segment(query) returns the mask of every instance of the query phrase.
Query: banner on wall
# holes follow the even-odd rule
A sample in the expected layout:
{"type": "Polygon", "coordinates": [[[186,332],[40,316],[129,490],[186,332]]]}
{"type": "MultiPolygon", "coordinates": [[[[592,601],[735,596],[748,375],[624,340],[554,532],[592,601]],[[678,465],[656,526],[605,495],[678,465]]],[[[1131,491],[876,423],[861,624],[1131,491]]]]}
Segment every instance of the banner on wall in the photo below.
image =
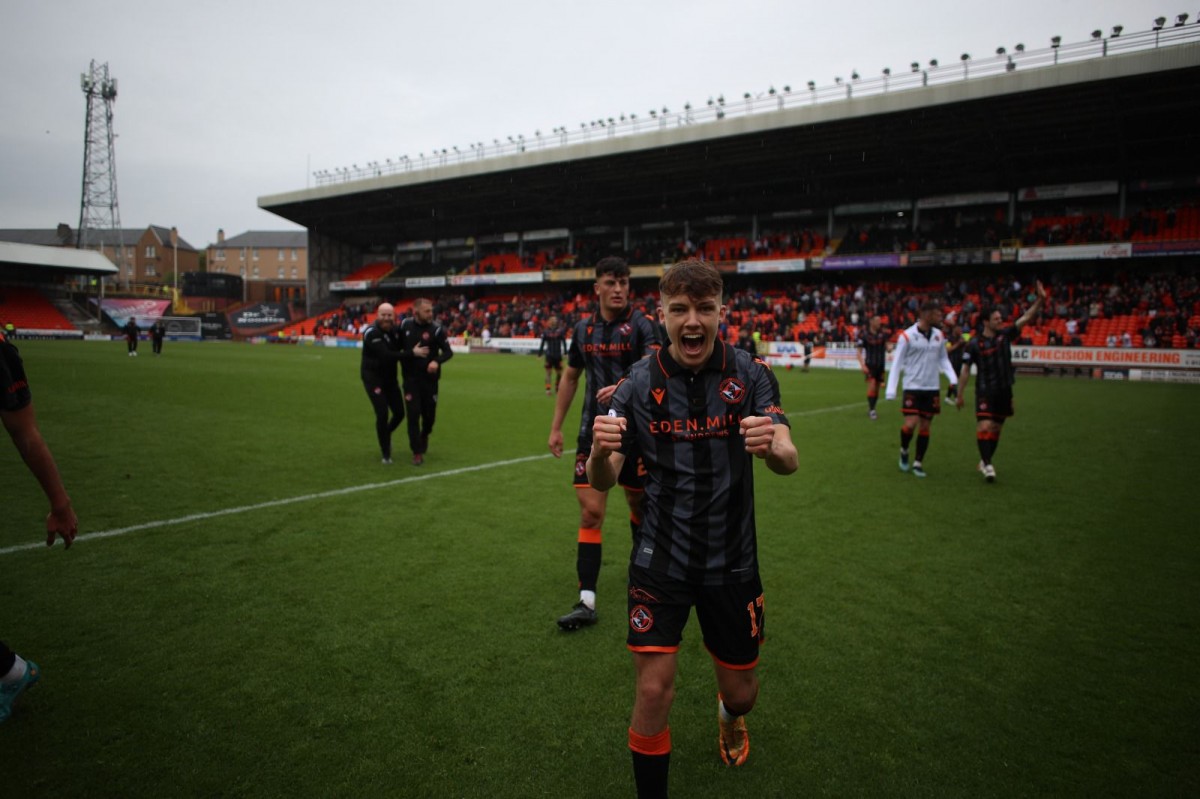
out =
{"type": "Polygon", "coordinates": [[[258,303],[238,310],[231,315],[230,324],[236,328],[264,328],[288,324],[291,320],[287,305],[280,303],[258,303]]]}
{"type": "MultiPolygon", "coordinates": [[[[130,318],[134,318],[139,329],[149,329],[161,317],[166,314],[171,304],[171,300],[149,299],[111,299],[107,298],[100,302],[100,309],[119,327],[123,327],[130,318]]],[[[97,299],[91,298],[91,303],[95,304],[97,299]]]]}

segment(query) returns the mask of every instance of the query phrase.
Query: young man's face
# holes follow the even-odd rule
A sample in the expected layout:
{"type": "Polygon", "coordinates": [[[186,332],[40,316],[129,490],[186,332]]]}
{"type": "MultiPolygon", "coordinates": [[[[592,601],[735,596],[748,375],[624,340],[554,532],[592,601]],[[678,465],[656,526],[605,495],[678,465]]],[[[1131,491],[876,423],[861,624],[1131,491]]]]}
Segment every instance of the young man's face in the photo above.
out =
{"type": "Polygon", "coordinates": [[[433,312],[431,303],[419,303],[414,306],[413,311],[417,322],[421,324],[427,324],[432,320],[433,312]]]}
{"type": "Polygon", "coordinates": [[[881,318],[877,316],[871,318],[869,324],[869,328],[871,332],[876,333],[880,330],[882,323],[881,318]]]}
{"type": "Polygon", "coordinates": [[[1003,326],[1003,319],[1001,313],[998,311],[994,311],[989,317],[987,321],[987,327],[990,332],[994,334],[1000,331],[1003,326]]]}
{"type": "Polygon", "coordinates": [[[605,274],[598,279],[595,284],[595,291],[599,298],[601,310],[609,315],[617,314],[625,309],[628,303],[629,277],[625,276],[618,277],[611,274],[605,274]]]}
{"type": "Polygon", "coordinates": [[[941,324],[943,317],[943,312],[939,309],[920,311],[920,320],[926,328],[936,327],[941,324]]]}
{"type": "Polygon", "coordinates": [[[670,343],[670,352],[675,361],[686,368],[697,370],[704,366],[714,350],[719,325],[725,317],[726,307],[722,305],[720,294],[702,298],[695,298],[683,294],[671,296],[664,295],[659,309],[659,320],[665,325],[670,343]]]}

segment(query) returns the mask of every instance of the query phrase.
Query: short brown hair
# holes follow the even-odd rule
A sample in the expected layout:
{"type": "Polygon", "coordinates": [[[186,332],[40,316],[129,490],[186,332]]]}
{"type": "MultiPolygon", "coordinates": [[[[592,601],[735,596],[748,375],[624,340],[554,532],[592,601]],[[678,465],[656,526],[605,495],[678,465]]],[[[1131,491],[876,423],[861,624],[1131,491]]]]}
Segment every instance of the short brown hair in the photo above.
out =
{"type": "Polygon", "coordinates": [[[624,259],[617,256],[608,256],[603,258],[596,264],[595,273],[597,280],[606,275],[610,274],[617,278],[622,277],[627,277],[631,274],[628,264],[624,259]]]}
{"type": "Polygon", "coordinates": [[[710,263],[693,258],[677,262],[665,271],[659,283],[659,291],[662,296],[673,296],[686,295],[694,300],[714,296],[723,299],[723,282],[720,274],[710,263]]]}
{"type": "Polygon", "coordinates": [[[928,298],[920,307],[920,312],[937,311],[942,311],[942,306],[939,300],[935,298],[928,298]]]}

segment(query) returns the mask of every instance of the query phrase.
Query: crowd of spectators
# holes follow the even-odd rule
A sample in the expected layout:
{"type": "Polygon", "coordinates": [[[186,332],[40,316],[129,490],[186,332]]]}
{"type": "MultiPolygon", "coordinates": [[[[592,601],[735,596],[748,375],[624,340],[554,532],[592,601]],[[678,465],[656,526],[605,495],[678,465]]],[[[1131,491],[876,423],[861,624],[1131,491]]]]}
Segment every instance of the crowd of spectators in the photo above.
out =
{"type": "Polygon", "coordinates": [[[344,305],[333,313],[319,318],[315,322],[312,334],[320,337],[327,336],[336,336],[340,334],[359,335],[369,323],[370,316],[374,310],[363,304],[344,305]]]}
{"type": "Polygon", "coordinates": [[[1066,206],[1022,211],[1012,226],[1007,222],[1008,208],[1004,205],[922,210],[917,226],[905,215],[850,218],[836,227],[833,242],[812,227],[796,226],[764,230],[755,235],[735,227],[704,229],[700,226],[684,236],[654,231],[637,231],[626,246],[614,233],[581,235],[570,241],[529,242],[521,250],[490,246],[476,256],[468,254],[445,255],[435,264],[428,253],[410,257],[398,264],[401,274],[490,274],[591,267],[604,256],[620,256],[632,264],[668,264],[691,256],[711,261],[725,261],[872,253],[896,253],[1001,247],[1007,241],[1020,241],[1023,246],[1055,246],[1200,236],[1200,209],[1190,200],[1145,206],[1122,218],[1113,210],[1073,209],[1066,206]]]}
{"type": "MultiPolygon", "coordinates": [[[[931,283],[867,282],[858,277],[821,276],[767,289],[737,286],[728,299],[729,314],[721,336],[733,340],[743,329],[763,340],[775,340],[854,343],[859,327],[879,314],[894,333],[912,324],[923,301],[936,297],[946,310],[948,321],[969,330],[978,326],[983,309],[999,308],[1007,320],[1017,319],[1035,300],[1032,277],[1024,281],[1013,275],[965,278],[931,283]]],[[[1024,330],[1025,343],[1098,346],[1193,347],[1200,345],[1200,278],[1193,272],[1116,272],[1100,277],[1055,275],[1046,282],[1051,295],[1041,316],[1024,330]],[[1107,331],[1115,319],[1122,323],[1112,330],[1116,340],[1087,335],[1094,324],[1107,331]]],[[[568,326],[597,312],[595,297],[589,291],[470,297],[465,294],[443,294],[434,298],[435,316],[453,337],[483,338],[537,336],[552,315],[568,326]]],[[[368,308],[357,306],[342,310],[325,328],[353,332],[366,325],[368,308]]],[[[632,291],[632,305],[655,318],[657,295],[650,285],[643,292],[632,291]]]]}

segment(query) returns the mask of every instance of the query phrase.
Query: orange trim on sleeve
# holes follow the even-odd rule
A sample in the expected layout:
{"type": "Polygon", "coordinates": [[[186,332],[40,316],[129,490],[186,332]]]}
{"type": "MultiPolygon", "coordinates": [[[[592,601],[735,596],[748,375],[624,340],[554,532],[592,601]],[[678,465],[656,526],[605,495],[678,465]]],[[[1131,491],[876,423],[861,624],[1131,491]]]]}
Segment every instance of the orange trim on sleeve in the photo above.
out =
{"type": "Polygon", "coordinates": [[[649,736],[640,735],[630,727],[628,731],[628,744],[631,751],[645,755],[665,755],[671,753],[671,743],[670,730],[669,726],[657,734],[649,736]]]}
{"type": "Polygon", "coordinates": [[[578,533],[578,543],[591,544],[602,544],[602,532],[600,529],[580,527],[578,533]]]}

